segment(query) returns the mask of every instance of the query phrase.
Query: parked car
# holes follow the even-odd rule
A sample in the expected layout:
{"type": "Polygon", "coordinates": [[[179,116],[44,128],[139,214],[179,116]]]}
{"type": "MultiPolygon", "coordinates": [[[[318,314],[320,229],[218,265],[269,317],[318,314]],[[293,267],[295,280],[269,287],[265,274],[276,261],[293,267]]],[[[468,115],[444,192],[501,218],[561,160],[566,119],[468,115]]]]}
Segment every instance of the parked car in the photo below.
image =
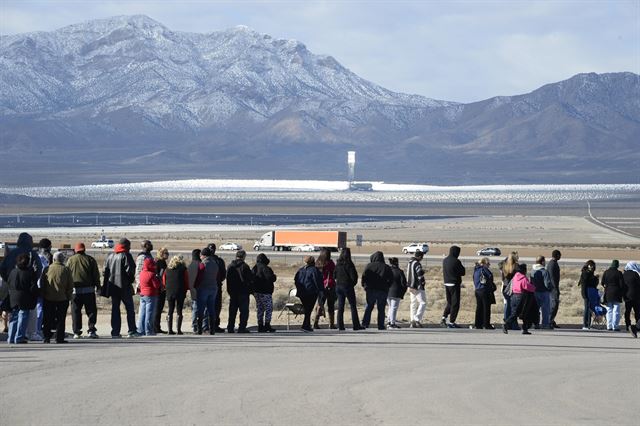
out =
{"type": "Polygon", "coordinates": [[[223,244],[218,248],[221,250],[226,250],[237,251],[242,249],[242,246],[238,244],[232,242],[228,242],[224,244],[223,244]]]}
{"type": "Polygon", "coordinates": [[[308,245],[304,245],[294,246],[291,250],[291,251],[302,252],[312,252],[320,250],[316,246],[310,245],[306,244],[308,245]]]}
{"type": "Polygon", "coordinates": [[[476,254],[479,256],[500,256],[502,251],[498,248],[492,247],[488,247],[480,250],[478,250],[476,254]]]}
{"type": "Polygon", "coordinates": [[[114,246],[114,240],[108,239],[104,240],[100,240],[92,242],[91,245],[92,248],[113,248],[114,246]]]}
{"type": "Polygon", "coordinates": [[[418,250],[422,251],[422,253],[426,253],[429,251],[429,247],[427,243],[413,243],[409,245],[402,248],[402,252],[405,254],[413,254],[418,250]]]}

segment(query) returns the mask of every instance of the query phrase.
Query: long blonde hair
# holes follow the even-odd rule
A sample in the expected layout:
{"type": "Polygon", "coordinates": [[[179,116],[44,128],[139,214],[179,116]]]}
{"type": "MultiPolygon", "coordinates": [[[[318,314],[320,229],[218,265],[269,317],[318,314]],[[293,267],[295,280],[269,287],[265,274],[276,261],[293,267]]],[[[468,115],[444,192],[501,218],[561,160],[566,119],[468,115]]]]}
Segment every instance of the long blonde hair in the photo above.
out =
{"type": "Polygon", "coordinates": [[[512,278],[516,271],[517,271],[519,258],[518,252],[515,251],[510,253],[503,267],[503,273],[505,277],[512,278]]]}

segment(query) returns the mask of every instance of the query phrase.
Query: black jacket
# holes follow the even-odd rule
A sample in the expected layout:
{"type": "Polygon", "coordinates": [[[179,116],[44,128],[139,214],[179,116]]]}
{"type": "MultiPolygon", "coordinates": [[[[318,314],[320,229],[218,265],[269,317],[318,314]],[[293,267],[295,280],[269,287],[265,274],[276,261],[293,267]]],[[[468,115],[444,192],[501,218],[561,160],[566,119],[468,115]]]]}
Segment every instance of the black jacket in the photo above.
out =
{"type": "Polygon", "coordinates": [[[408,287],[407,280],[404,271],[398,267],[392,265],[391,269],[393,276],[393,281],[389,290],[388,297],[391,297],[403,299],[408,287]]]}
{"type": "Polygon", "coordinates": [[[185,273],[188,269],[183,264],[179,264],[176,268],[169,268],[165,269],[164,276],[166,287],[166,297],[171,298],[184,299],[186,295],[186,290],[188,287],[188,282],[185,282],[185,273]]]}
{"type": "Polygon", "coordinates": [[[640,274],[634,271],[626,270],[623,274],[623,278],[626,289],[626,300],[640,302],[640,274]]]}
{"type": "Polygon", "coordinates": [[[459,285],[462,283],[462,276],[464,276],[466,272],[465,268],[462,264],[458,258],[460,254],[461,249],[457,246],[451,246],[449,254],[443,261],[443,275],[444,283],[447,284],[449,283],[459,285]]]}
{"type": "Polygon", "coordinates": [[[274,290],[274,284],[277,278],[272,269],[268,265],[270,261],[265,254],[261,253],[257,256],[256,263],[252,269],[254,276],[254,289],[256,293],[265,294],[273,294],[274,290]]]}
{"type": "Polygon", "coordinates": [[[604,295],[605,303],[621,303],[626,292],[624,282],[623,275],[617,268],[609,268],[603,273],[602,280],[602,284],[605,289],[604,295]]]}
{"type": "Polygon", "coordinates": [[[594,275],[594,271],[590,271],[585,267],[583,267],[581,273],[579,284],[581,288],[581,295],[583,299],[588,299],[588,295],[587,290],[589,288],[597,288],[599,281],[598,277],[594,275]]]}
{"type": "Polygon", "coordinates": [[[227,285],[227,291],[229,295],[233,296],[253,293],[254,275],[248,265],[242,259],[236,259],[230,263],[226,273],[227,285]]]}
{"type": "Polygon", "coordinates": [[[334,273],[337,286],[347,288],[353,288],[357,284],[358,278],[358,274],[354,264],[352,261],[346,262],[342,262],[338,260],[334,273]]]}
{"type": "Polygon", "coordinates": [[[362,278],[362,284],[365,290],[381,290],[387,293],[393,281],[393,274],[390,267],[385,262],[383,252],[377,251],[371,255],[369,264],[365,268],[362,278]]]}
{"type": "Polygon", "coordinates": [[[34,279],[35,273],[31,267],[24,269],[20,269],[16,267],[10,273],[8,277],[9,302],[12,309],[18,308],[22,310],[29,310],[35,308],[38,294],[37,281],[34,279]]]}

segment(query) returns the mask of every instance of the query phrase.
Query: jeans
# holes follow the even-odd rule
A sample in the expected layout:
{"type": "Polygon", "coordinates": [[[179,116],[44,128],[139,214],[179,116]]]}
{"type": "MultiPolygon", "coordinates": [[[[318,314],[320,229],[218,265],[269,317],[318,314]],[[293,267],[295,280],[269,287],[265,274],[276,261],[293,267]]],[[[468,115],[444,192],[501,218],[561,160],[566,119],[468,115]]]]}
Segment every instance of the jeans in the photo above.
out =
{"type": "Polygon", "coordinates": [[[588,329],[591,325],[591,312],[590,308],[589,299],[587,298],[583,298],[584,303],[583,322],[583,327],[588,329]]]}
{"type": "Polygon", "coordinates": [[[369,327],[372,312],[375,304],[377,307],[378,311],[377,322],[378,329],[385,329],[384,321],[385,319],[385,310],[388,291],[373,289],[366,289],[366,304],[362,322],[362,327],[369,327]]]}
{"type": "MultiPolygon", "coordinates": [[[[508,328],[513,328],[514,324],[517,324],[517,319],[522,311],[523,307],[523,294],[513,293],[510,298],[510,316],[506,319],[505,323],[508,328]]],[[[526,321],[523,321],[523,329],[527,330],[526,329],[526,321]]]]}
{"type": "Polygon", "coordinates": [[[446,319],[449,316],[450,323],[455,323],[458,315],[460,304],[460,285],[455,285],[453,286],[445,286],[447,303],[442,316],[446,319]]]}
{"type": "Polygon", "coordinates": [[[357,308],[357,303],[354,287],[349,287],[337,286],[336,291],[338,302],[338,315],[337,317],[338,329],[345,329],[344,319],[344,315],[346,300],[348,300],[350,306],[352,323],[353,328],[356,329],[360,328],[360,323],[357,308]]]}
{"type": "Polygon", "coordinates": [[[141,296],[140,299],[137,328],[139,334],[150,336],[155,334],[154,319],[155,321],[154,315],[157,302],[158,296],[141,296]]]}
{"type": "Polygon", "coordinates": [[[607,330],[616,330],[619,328],[620,316],[620,303],[608,303],[607,306],[608,310],[606,315],[607,323],[607,330]]]}
{"type": "Polygon", "coordinates": [[[391,326],[396,324],[397,317],[397,313],[401,299],[402,298],[393,297],[389,297],[387,298],[388,308],[388,322],[391,326]]]}
{"type": "Polygon", "coordinates": [[[26,332],[29,320],[29,310],[21,310],[18,308],[14,308],[11,313],[11,316],[8,329],[8,344],[14,344],[22,341],[26,341],[26,332]]]}
{"type": "Polygon", "coordinates": [[[238,331],[246,330],[249,314],[249,294],[241,293],[243,294],[230,295],[229,316],[227,328],[229,332],[233,331],[235,327],[235,322],[236,316],[239,310],[240,315],[238,331]]]}
{"type": "Polygon", "coordinates": [[[416,289],[410,288],[408,289],[410,296],[410,320],[417,322],[422,322],[425,310],[426,310],[426,291],[423,289],[416,289]]]}
{"type": "Polygon", "coordinates": [[[96,297],[95,293],[89,293],[85,294],[74,294],[72,300],[72,326],[74,334],[80,335],[82,332],[82,309],[84,305],[85,312],[88,317],[88,332],[93,333],[97,331],[96,327],[95,327],[97,319],[97,310],[96,297]]]}
{"type": "Polygon", "coordinates": [[[197,294],[197,313],[198,311],[197,320],[198,322],[197,326],[202,325],[204,330],[204,324],[209,325],[210,329],[208,330],[212,331],[215,323],[215,304],[217,293],[217,288],[206,288],[204,289],[198,289],[197,294]],[[205,322],[205,314],[207,318],[205,322]]]}
{"type": "Polygon", "coordinates": [[[52,330],[56,330],[56,342],[64,341],[65,337],[65,328],[66,316],[69,304],[69,301],[51,301],[43,300],[43,306],[44,320],[43,324],[44,340],[50,340],[53,334],[52,330]]]}
{"type": "Polygon", "coordinates": [[[503,312],[503,320],[505,323],[508,317],[509,319],[509,317],[511,313],[511,304],[510,302],[511,296],[506,296],[506,298],[503,294],[503,301],[504,305],[503,312]]]}
{"type": "Polygon", "coordinates": [[[137,329],[135,318],[135,312],[131,285],[127,286],[123,289],[114,285],[110,284],[110,291],[112,306],[111,318],[112,336],[119,336],[121,331],[121,321],[120,304],[123,303],[125,307],[129,334],[136,333],[137,329]]]}
{"type": "Polygon", "coordinates": [[[539,307],[540,307],[540,324],[542,328],[550,328],[550,322],[551,292],[535,292],[535,297],[539,307]]]}

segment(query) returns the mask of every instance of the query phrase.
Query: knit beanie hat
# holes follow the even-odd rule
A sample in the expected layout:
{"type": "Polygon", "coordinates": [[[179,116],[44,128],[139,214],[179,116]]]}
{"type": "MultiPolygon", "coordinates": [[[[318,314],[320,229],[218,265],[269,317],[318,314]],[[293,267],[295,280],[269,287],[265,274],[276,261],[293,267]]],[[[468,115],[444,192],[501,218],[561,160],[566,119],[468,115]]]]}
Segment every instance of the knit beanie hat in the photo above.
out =
{"type": "Polygon", "coordinates": [[[618,269],[619,267],[619,261],[617,260],[613,260],[611,264],[611,268],[618,269]]]}

